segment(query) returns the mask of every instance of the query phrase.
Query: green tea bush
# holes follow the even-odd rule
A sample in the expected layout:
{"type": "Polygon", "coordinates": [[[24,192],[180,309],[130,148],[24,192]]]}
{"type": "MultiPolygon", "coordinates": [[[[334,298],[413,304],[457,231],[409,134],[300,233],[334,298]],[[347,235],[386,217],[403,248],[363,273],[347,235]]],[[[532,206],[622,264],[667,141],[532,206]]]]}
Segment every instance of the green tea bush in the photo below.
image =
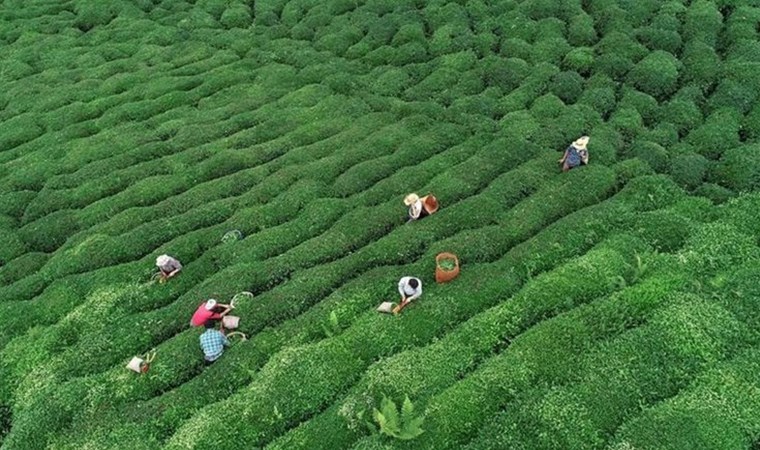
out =
{"type": "Polygon", "coordinates": [[[624,186],[631,180],[637,177],[647,175],[652,175],[655,173],[647,163],[637,158],[629,158],[615,164],[613,167],[617,177],[617,186],[620,187],[624,186]]]}
{"type": "Polygon", "coordinates": [[[682,83],[694,83],[706,91],[714,82],[716,82],[721,71],[722,62],[720,57],[712,46],[700,41],[686,43],[682,54],[681,61],[684,67],[682,72],[683,76],[682,83]]]}
{"type": "Polygon", "coordinates": [[[650,54],[650,51],[645,47],[637,42],[628,35],[620,31],[612,31],[605,34],[601,40],[597,43],[596,48],[597,52],[601,55],[615,55],[634,63],[638,62],[650,54]]]}
{"type": "Polygon", "coordinates": [[[569,51],[565,56],[562,62],[563,67],[583,75],[587,76],[591,73],[595,60],[592,47],[578,47],[569,51]]]}
{"type": "Polygon", "coordinates": [[[74,10],[76,14],[74,25],[85,32],[97,26],[106,25],[118,15],[122,6],[120,2],[100,3],[95,3],[84,0],[77,0],[74,5],[74,10]]]}
{"type": "Polygon", "coordinates": [[[391,40],[391,44],[395,47],[399,47],[405,44],[415,42],[425,44],[426,39],[425,36],[425,32],[423,24],[419,22],[405,24],[399,27],[398,31],[394,34],[391,40]]]}
{"type": "Polygon", "coordinates": [[[669,166],[669,154],[663,147],[653,142],[642,140],[636,140],[631,145],[632,150],[631,151],[632,155],[649,164],[655,172],[666,173],[669,166]]]}
{"type": "Polygon", "coordinates": [[[657,210],[643,213],[635,213],[631,221],[631,231],[654,248],[659,251],[671,253],[676,251],[683,247],[690,232],[694,225],[690,220],[670,210],[657,210]]]}
{"type": "Polygon", "coordinates": [[[670,165],[669,172],[676,183],[688,190],[693,190],[700,186],[704,180],[707,173],[709,162],[705,157],[699,154],[691,153],[674,156],[670,160],[670,165]]]}
{"type": "Polygon", "coordinates": [[[740,232],[731,224],[717,222],[702,225],[690,236],[681,254],[684,260],[694,268],[695,273],[703,275],[713,274],[719,271],[724,271],[743,263],[757,260],[760,256],[760,252],[752,237],[740,232]]]}
{"type": "Polygon", "coordinates": [[[649,54],[638,63],[634,67],[628,75],[627,80],[640,90],[657,98],[662,99],[676,91],[679,76],[679,72],[681,64],[677,58],[670,53],[658,50],[649,54]]]}
{"type": "Polygon", "coordinates": [[[550,90],[566,104],[570,104],[575,103],[583,91],[584,80],[577,72],[571,71],[564,71],[566,72],[561,72],[554,76],[550,90]]]}
{"type": "Polygon", "coordinates": [[[557,37],[555,38],[546,38],[536,42],[531,46],[530,59],[534,64],[543,63],[550,63],[554,65],[560,65],[562,61],[572,48],[563,37],[557,37]]]}
{"type": "Polygon", "coordinates": [[[721,80],[709,100],[709,104],[712,109],[717,109],[724,107],[735,109],[741,113],[746,114],[752,109],[760,95],[760,90],[755,86],[760,82],[760,78],[757,74],[758,69],[760,69],[760,62],[750,63],[743,63],[729,62],[724,65],[725,78],[721,80]]]}
{"type": "Polygon", "coordinates": [[[694,194],[710,199],[714,204],[721,204],[726,202],[737,195],[736,193],[725,187],[714,183],[704,183],[695,190],[694,194]]]}
{"type": "Polygon", "coordinates": [[[246,4],[242,2],[231,2],[221,15],[218,22],[228,29],[235,28],[240,28],[244,29],[250,27],[252,22],[251,8],[246,4]]]}
{"type": "Polygon", "coordinates": [[[655,27],[644,27],[636,30],[637,39],[652,50],[661,50],[676,55],[680,52],[683,43],[680,35],[677,31],[657,28],[655,27]]]}
{"type": "Polygon", "coordinates": [[[756,387],[758,383],[757,348],[741,352],[738,356],[720,364],[703,374],[691,385],[677,395],[630,419],[616,432],[611,450],[620,450],[634,447],[639,448],[653,447],[668,448],[747,448],[760,427],[756,420],[760,413],[757,409],[756,387]]]}
{"type": "Polygon", "coordinates": [[[612,112],[616,105],[616,98],[615,89],[608,87],[600,87],[598,88],[589,88],[585,89],[579,98],[578,102],[589,106],[599,113],[602,118],[607,118],[610,112],[612,112]]]}
{"type": "Polygon", "coordinates": [[[598,35],[595,29],[593,18],[587,14],[581,13],[571,17],[568,24],[567,37],[569,43],[574,47],[590,46],[595,44],[598,38],[598,35]]]}
{"type": "Polygon", "coordinates": [[[686,141],[694,146],[700,154],[711,160],[717,159],[728,149],[740,146],[739,134],[740,120],[740,115],[736,110],[728,108],[723,108],[714,112],[707,117],[702,125],[692,129],[686,138],[686,141]]]}
{"type": "Polygon", "coordinates": [[[700,41],[712,47],[716,45],[719,32],[722,26],[723,17],[714,2],[706,0],[699,0],[691,4],[686,11],[684,15],[683,35],[686,41],[700,41]]]}
{"type": "Polygon", "coordinates": [[[626,141],[633,141],[638,136],[643,133],[645,130],[642,117],[635,108],[629,107],[628,108],[615,110],[610,117],[609,124],[613,126],[622,136],[626,141]]]}
{"type": "Polygon", "coordinates": [[[655,122],[659,115],[659,106],[656,99],[649,95],[627,87],[621,89],[620,93],[622,97],[618,103],[617,107],[621,109],[631,107],[637,110],[643,119],[645,124],[650,125],[655,122]]]}
{"type": "Polygon", "coordinates": [[[757,159],[760,155],[760,145],[756,144],[752,144],[733,148],[726,150],[722,155],[720,160],[713,170],[711,179],[719,184],[723,185],[737,192],[742,192],[755,191],[760,185],[760,164],[757,159]]]}
{"type": "Polygon", "coordinates": [[[693,129],[701,125],[703,118],[700,108],[692,101],[684,99],[673,99],[662,106],[659,111],[658,117],[661,122],[668,122],[676,126],[679,136],[685,136],[689,130],[693,129]]]}
{"type": "Polygon", "coordinates": [[[73,210],[59,210],[22,227],[18,231],[19,235],[27,244],[33,250],[44,252],[53,252],[65,242],[67,238],[79,230],[80,226],[76,212],[73,210]]]}
{"type": "Polygon", "coordinates": [[[3,265],[16,258],[24,254],[29,250],[23,238],[17,231],[8,229],[4,227],[0,229],[0,236],[2,237],[4,244],[0,249],[0,260],[3,265]]]}
{"type": "MultiPolygon", "coordinates": [[[[627,417],[640,411],[643,406],[653,404],[676,393],[697,377],[700,372],[731,354],[731,349],[737,342],[739,348],[746,345],[749,333],[746,324],[737,320],[724,308],[697,297],[680,294],[666,307],[656,311],[648,324],[630,331],[611,341],[600,345],[586,356],[579,372],[575,372],[581,381],[566,386],[542,388],[518,401],[520,407],[509,410],[496,421],[503,431],[496,436],[487,428],[483,430],[491,442],[509,446],[524,445],[528,447],[573,447],[581,443],[596,442],[598,446],[604,442],[603,437],[615,431],[627,417]],[[572,425],[568,426],[564,417],[569,411],[573,411],[572,425]],[[631,356],[639,353],[646,348],[647,358],[638,359],[631,356]]],[[[496,448],[493,444],[477,448],[496,448]]]]}

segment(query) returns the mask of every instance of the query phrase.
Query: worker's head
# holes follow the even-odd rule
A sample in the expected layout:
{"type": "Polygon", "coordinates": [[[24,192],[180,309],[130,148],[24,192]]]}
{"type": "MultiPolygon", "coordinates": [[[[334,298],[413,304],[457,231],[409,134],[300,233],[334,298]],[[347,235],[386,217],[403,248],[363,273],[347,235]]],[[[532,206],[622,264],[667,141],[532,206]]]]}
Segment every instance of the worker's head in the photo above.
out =
{"type": "Polygon", "coordinates": [[[409,280],[408,284],[411,288],[416,289],[418,288],[419,284],[418,280],[414,278],[413,278],[409,280]]]}
{"type": "Polygon", "coordinates": [[[205,309],[211,311],[217,306],[217,302],[216,300],[212,298],[213,299],[208,299],[205,303],[205,309]]]}
{"type": "Polygon", "coordinates": [[[573,144],[574,146],[579,149],[585,150],[589,141],[590,138],[587,136],[583,136],[574,141],[573,144]]]}
{"type": "Polygon", "coordinates": [[[160,267],[160,266],[164,266],[168,264],[170,262],[170,258],[168,255],[164,254],[159,256],[156,259],[156,265],[160,267]]]}
{"type": "Polygon", "coordinates": [[[419,196],[415,193],[410,193],[405,197],[404,202],[405,205],[410,206],[415,203],[419,200],[419,196]]]}
{"type": "Polygon", "coordinates": [[[217,321],[212,319],[211,319],[204,321],[204,325],[205,329],[212,329],[216,328],[217,324],[217,321]]]}

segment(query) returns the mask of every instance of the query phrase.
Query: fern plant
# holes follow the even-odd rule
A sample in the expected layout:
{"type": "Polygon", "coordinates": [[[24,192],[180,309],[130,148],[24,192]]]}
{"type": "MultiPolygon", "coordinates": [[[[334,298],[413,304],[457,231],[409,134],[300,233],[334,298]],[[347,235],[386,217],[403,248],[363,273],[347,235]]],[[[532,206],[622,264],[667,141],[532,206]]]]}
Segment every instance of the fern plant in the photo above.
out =
{"type": "Polygon", "coordinates": [[[408,396],[405,396],[400,413],[395,402],[384,395],[379,410],[375,408],[373,414],[374,419],[378,426],[381,433],[402,440],[410,440],[416,438],[425,431],[421,428],[424,418],[422,415],[415,417],[413,404],[410,400],[408,396]]]}

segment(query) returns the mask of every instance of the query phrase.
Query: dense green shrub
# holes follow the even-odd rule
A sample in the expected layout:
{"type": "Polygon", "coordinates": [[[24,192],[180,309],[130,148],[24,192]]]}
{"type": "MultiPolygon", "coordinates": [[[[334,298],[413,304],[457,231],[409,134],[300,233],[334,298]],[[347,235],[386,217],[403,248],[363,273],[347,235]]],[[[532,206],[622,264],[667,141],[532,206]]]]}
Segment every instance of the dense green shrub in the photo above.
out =
{"type": "Polygon", "coordinates": [[[612,31],[605,34],[596,46],[596,51],[602,56],[607,55],[611,56],[613,55],[635,63],[639,62],[643,58],[650,54],[648,49],[634,40],[625,33],[618,31],[612,31]]]}
{"type": "Polygon", "coordinates": [[[235,28],[248,28],[252,22],[251,8],[241,1],[236,1],[230,3],[219,18],[219,22],[228,29],[235,28]]]}
{"type": "Polygon", "coordinates": [[[712,47],[715,46],[722,24],[723,17],[717,8],[715,2],[704,0],[699,0],[692,3],[688,8],[684,15],[683,35],[685,40],[690,41],[694,40],[702,42],[712,47]]]}
{"type": "Polygon", "coordinates": [[[532,48],[530,44],[523,39],[515,38],[507,38],[501,40],[499,44],[499,54],[505,58],[524,60],[533,62],[532,48]]]}
{"type": "Polygon", "coordinates": [[[709,100],[709,105],[714,109],[725,107],[735,109],[744,114],[748,112],[752,109],[760,95],[760,90],[757,86],[760,81],[760,77],[757,73],[760,68],[760,62],[747,63],[745,62],[729,62],[724,65],[723,70],[725,78],[721,80],[709,100]]]}
{"type": "Polygon", "coordinates": [[[714,112],[705,119],[704,123],[700,126],[691,130],[686,139],[688,143],[692,144],[697,150],[701,154],[709,159],[717,159],[728,149],[740,146],[739,134],[740,120],[740,114],[736,110],[728,108],[723,108],[714,112]]]}
{"type": "Polygon", "coordinates": [[[588,75],[590,74],[594,64],[594,58],[593,49],[586,47],[577,47],[568,52],[562,62],[562,66],[569,69],[584,75],[588,75]]]}
{"type": "Polygon", "coordinates": [[[630,107],[635,109],[641,116],[646,125],[652,124],[658,117],[659,107],[657,100],[650,95],[647,94],[628,87],[621,88],[622,97],[619,101],[617,107],[622,109],[630,107]]]}
{"type": "Polygon", "coordinates": [[[613,170],[616,172],[618,186],[623,187],[631,180],[639,176],[650,175],[654,174],[654,172],[650,166],[645,162],[637,158],[630,158],[619,162],[613,166],[613,170]]]}
{"type": "Polygon", "coordinates": [[[674,99],[663,105],[659,111],[659,121],[668,122],[676,126],[679,136],[684,136],[687,132],[701,124],[703,119],[701,110],[694,102],[684,99],[674,99]]]}
{"type": "Polygon", "coordinates": [[[754,191],[760,187],[760,162],[757,161],[760,156],[760,144],[752,144],[733,148],[727,150],[723,153],[719,162],[714,168],[711,180],[727,187],[737,192],[754,191]]]}
{"type": "Polygon", "coordinates": [[[72,210],[60,210],[28,224],[18,230],[19,236],[21,236],[31,249],[43,252],[53,252],[65,242],[67,238],[75,233],[79,230],[80,224],[76,212],[72,210]]]}
{"type": "Polygon", "coordinates": [[[653,142],[642,140],[636,140],[631,145],[631,151],[632,155],[640,159],[650,165],[654,171],[661,173],[666,173],[669,166],[669,154],[663,147],[653,142]]]}
{"type": "Polygon", "coordinates": [[[659,50],[651,53],[637,63],[628,75],[627,80],[640,90],[657,98],[661,99],[675,92],[679,75],[680,63],[678,59],[670,53],[659,50]]]}
{"type": "Polygon", "coordinates": [[[610,118],[609,123],[611,125],[622,134],[623,138],[629,141],[634,139],[644,131],[644,126],[642,117],[635,108],[629,107],[628,108],[615,110],[610,118]]]}
{"type": "Polygon", "coordinates": [[[601,87],[597,88],[589,88],[584,90],[577,102],[588,105],[600,114],[601,117],[606,118],[610,112],[612,112],[616,105],[616,98],[615,89],[608,87],[601,87]]]}
{"type": "Polygon", "coordinates": [[[84,0],[77,0],[74,7],[76,18],[74,24],[83,31],[88,31],[94,27],[107,24],[116,17],[120,10],[122,5],[118,2],[113,2],[103,3],[84,0]]]}
{"type": "Polygon", "coordinates": [[[686,44],[682,54],[681,61],[684,67],[683,71],[683,83],[694,83],[705,90],[709,88],[711,84],[715,82],[721,71],[722,62],[720,57],[712,46],[700,41],[697,41],[686,44]]]}
{"type": "Polygon", "coordinates": [[[757,409],[756,387],[760,381],[757,376],[760,371],[757,365],[758,351],[751,349],[726,362],[720,364],[701,376],[696,382],[674,397],[630,419],[615,434],[613,450],[621,450],[632,447],[641,448],[653,447],[668,448],[745,448],[750,445],[760,426],[757,422],[760,413],[757,409]]]}
{"type": "Polygon", "coordinates": [[[481,67],[483,79],[486,85],[499,87],[506,93],[519,86],[520,82],[527,76],[530,70],[528,63],[521,59],[515,58],[505,58],[493,55],[484,58],[479,66],[481,67]]]}
{"type": "Polygon", "coordinates": [[[685,247],[680,253],[684,260],[694,268],[695,273],[702,275],[711,274],[721,271],[726,271],[748,261],[756,261],[760,256],[760,251],[751,236],[741,233],[737,228],[730,224],[719,222],[700,225],[688,239],[685,247]]]}
{"type": "Polygon", "coordinates": [[[673,54],[677,54],[680,52],[682,45],[682,40],[680,35],[677,31],[657,28],[653,27],[645,27],[636,30],[637,39],[652,50],[661,50],[673,54]]]}
{"type": "Polygon", "coordinates": [[[708,167],[708,161],[703,155],[692,153],[676,155],[670,159],[670,165],[669,172],[676,183],[687,189],[692,190],[701,185],[706,175],[708,167]]]}
{"type": "Polygon", "coordinates": [[[709,199],[716,204],[721,204],[726,202],[737,195],[736,193],[725,187],[714,183],[704,183],[694,191],[695,194],[709,199]]]}
{"type": "Polygon", "coordinates": [[[568,42],[574,47],[590,46],[596,43],[598,36],[594,26],[594,22],[592,17],[584,13],[571,16],[568,26],[567,35],[568,42]]]}
{"type": "Polygon", "coordinates": [[[559,73],[553,77],[552,84],[550,88],[551,92],[560,98],[564,103],[568,104],[575,103],[576,101],[583,91],[583,78],[577,73],[573,71],[567,71],[559,73]]]}

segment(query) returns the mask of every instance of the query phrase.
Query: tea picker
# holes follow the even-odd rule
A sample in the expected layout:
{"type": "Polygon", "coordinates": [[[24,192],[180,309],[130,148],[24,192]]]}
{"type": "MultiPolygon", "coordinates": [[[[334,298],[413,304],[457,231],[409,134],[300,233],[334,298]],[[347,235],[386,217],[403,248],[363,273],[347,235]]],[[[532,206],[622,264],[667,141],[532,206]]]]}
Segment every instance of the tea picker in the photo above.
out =
{"type": "Polygon", "coordinates": [[[200,304],[191,318],[190,325],[196,327],[201,326],[208,320],[220,320],[228,314],[235,306],[228,304],[219,304],[216,299],[211,298],[200,304]]]}
{"type": "Polygon", "coordinates": [[[589,136],[582,136],[576,140],[565,150],[562,158],[558,161],[562,166],[562,171],[566,172],[575,167],[588,164],[588,160],[589,156],[587,146],[589,140],[589,136]]]}
{"type": "Polygon", "coordinates": [[[158,278],[159,283],[164,283],[170,278],[174,276],[182,270],[182,264],[178,260],[166,254],[162,254],[156,258],[156,265],[159,269],[158,278]]]}
{"type": "Polygon", "coordinates": [[[412,221],[421,219],[436,212],[439,206],[438,202],[435,196],[429,194],[423,197],[419,197],[416,193],[409,193],[404,199],[404,204],[409,207],[408,212],[408,218],[407,223],[412,221]]]}
{"type": "Polygon", "coordinates": [[[412,301],[421,296],[422,292],[422,283],[420,279],[415,277],[406,276],[399,279],[398,288],[401,298],[400,303],[394,307],[391,302],[383,302],[377,310],[380,312],[397,314],[412,301]]]}

